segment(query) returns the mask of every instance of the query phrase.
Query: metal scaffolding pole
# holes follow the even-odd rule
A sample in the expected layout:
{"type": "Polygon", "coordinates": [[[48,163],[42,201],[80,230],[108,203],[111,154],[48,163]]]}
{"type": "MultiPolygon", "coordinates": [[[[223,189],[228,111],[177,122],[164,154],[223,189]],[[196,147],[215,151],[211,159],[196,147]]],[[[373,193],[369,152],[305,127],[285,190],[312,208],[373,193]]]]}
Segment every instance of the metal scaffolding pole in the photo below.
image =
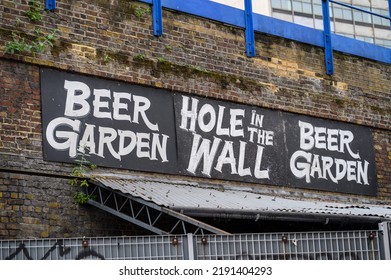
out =
{"type": "Polygon", "coordinates": [[[383,222],[379,224],[379,230],[382,231],[383,235],[383,241],[384,259],[387,260],[391,260],[391,222],[383,222]]]}

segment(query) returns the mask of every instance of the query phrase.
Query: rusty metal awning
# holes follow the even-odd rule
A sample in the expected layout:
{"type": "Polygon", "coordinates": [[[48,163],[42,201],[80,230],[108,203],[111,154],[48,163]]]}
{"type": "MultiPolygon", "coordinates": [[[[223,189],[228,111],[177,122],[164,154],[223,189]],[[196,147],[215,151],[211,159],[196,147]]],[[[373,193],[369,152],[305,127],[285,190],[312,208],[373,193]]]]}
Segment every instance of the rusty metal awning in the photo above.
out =
{"type": "Polygon", "coordinates": [[[185,234],[189,233],[198,234],[229,234],[229,233],[183,214],[177,211],[170,209],[164,205],[160,205],[153,200],[153,193],[150,197],[144,190],[145,188],[139,185],[145,184],[149,186],[151,193],[155,189],[157,194],[161,182],[119,178],[108,178],[105,176],[98,176],[90,178],[91,186],[85,189],[86,194],[93,198],[88,200],[88,203],[112,214],[160,235],[175,234],[185,234]],[[137,189],[141,192],[138,194],[132,190],[137,189]]]}
{"type": "Polygon", "coordinates": [[[390,205],[366,204],[355,204],[335,203],[317,200],[288,198],[257,193],[251,188],[220,185],[203,185],[198,183],[181,181],[173,181],[154,178],[138,177],[126,175],[101,174],[89,177],[93,186],[88,188],[88,193],[94,195],[97,199],[89,201],[89,203],[135,223],[161,235],[178,231],[184,232],[201,233],[207,232],[211,233],[228,234],[226,232],[196,220],[190,216],[214,217],[218,215],[227,217],[234,216],[252,215],[255,219],[267,216],[271,217],[282,216],[288,217],[292,220],[312,219],[322,217],[371,219],[377,222],[391,220],[391,209],[390,205]],[[173,225],[167,230],[161,229],[163,224],[167,225],[167,220],[172,220],[173,225]],[[162,219],[164,215],[171,219],[162,219]]]}

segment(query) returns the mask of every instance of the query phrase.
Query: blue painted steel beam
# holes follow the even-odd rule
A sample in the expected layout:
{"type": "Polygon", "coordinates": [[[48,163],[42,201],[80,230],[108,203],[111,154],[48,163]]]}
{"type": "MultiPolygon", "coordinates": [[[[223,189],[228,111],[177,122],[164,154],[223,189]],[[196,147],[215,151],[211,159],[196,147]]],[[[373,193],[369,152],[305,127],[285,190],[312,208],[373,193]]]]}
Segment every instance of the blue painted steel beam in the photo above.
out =
{"type": "Polygon", "coordinates": [[[52,11],[56,9],[56,0],[46,0],[45,5],[45,9],[51,11],[52,11]]]}
{"type": "Polygon", "coordinates": [[[256,55],[255,50],[255,37],[254,33],[253,16],[252,4],[252,0],[245,0],[245,12],[244,10],[245,16],[245,31],[246,51],[246,55],[249,57],[253,57],[256,55]]]}
{"type": "Polygon", "coordinates": [[[153,33],[156,36],[162,36],[163,32],[162,10],[162,5],[161,0],[153,0],[152,3],[152,7],[153,33]]]}
{"type": "Polygon", "coordinates": [[[329,8],[329,0],[322,0],[322,6],[323,18],[324,30],[323,34],[324,42],[325,58],[325,62],[326,74],[331,76],[334,72],[333,53],[331,35],[330,15],[329,8]]]}

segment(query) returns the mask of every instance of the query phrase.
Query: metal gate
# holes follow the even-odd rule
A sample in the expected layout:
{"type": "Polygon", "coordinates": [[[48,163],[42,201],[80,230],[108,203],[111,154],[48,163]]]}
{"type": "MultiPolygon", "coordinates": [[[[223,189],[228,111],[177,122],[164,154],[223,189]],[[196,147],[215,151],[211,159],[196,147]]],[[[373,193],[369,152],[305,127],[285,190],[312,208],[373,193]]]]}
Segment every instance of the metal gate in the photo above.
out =
{"type": "Polygon", "coordinates": [[[190,234],[174,236],[172,235],[152,236],[116,237],[82,238],[17,240],[0,240],[0,259],[36,260],[40,259],[49,260],[93,259],[130,260],[279,260],[377,260],[390,259],[390,238],[391,234],[390,223],[380,223],[379,230],[371,231],[343,231],[321,232],[283,233],[241,234],[229,235],[207,235],[201,236],[190,234]]]}

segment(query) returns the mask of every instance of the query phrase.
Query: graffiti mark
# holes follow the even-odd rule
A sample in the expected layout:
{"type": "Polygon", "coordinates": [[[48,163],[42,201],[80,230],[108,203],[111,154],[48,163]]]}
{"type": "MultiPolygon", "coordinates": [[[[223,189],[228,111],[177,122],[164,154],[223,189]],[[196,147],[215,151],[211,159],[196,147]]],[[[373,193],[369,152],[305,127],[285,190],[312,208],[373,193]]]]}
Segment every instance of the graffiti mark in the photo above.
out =
{"type": "MultiPolygon", "coordinates": [[[[60,241],[55,242],[52,247],[48,250],[40,260],[45,260],[49,258],[54,251],[58,248],[59,256],[63,257],[71,253],[71,248],[69,247],[65,247],[62,240],[58,240],[60,241]]],[[[4,259],[7,260],[11,260],[16,259],[17,256],[22,252],[26,260],[35,260],[31,257],[31,253],[24,243],[20,243],[17,249],[11,254],[4,259]]],[[[75,259],[78,260],[85,259],[91,256],[96,257],[103,260],[105,259],[104,256],[91,249],[84,249],[82,252],[77,255],[75,259]]]]}
{"type": "MultiPolygon", "coordinates": [[[[49,243],[31,242],[14,242],[2,244],[0,248],[0,259],[10,260],[17,259],[33,260],[60,259],[73,259],[77,260],[88,259],[98,259],[103,260],[107,257],[112,258],[113,256],[104,255],[107,250],[93,250],[102,247],[98,244],[91,245],[88,240],[83,239],[84,242],[69,243],[64,240],[54,240],[49,243]]],[[[236,254],[226,255],[205,254],[208,250],[204,250],[202,254],[193,255],[195,259],[213,259],[250,260],[355,260],[378,259],[382,259],[381,253],[373,248],[371,250],[355,250],[337,251],[330,248],[327,252],[317,251],[312,251],[310,248],[302,249],[295,247],[293,249],[282,252],[276,251],[260,252],[256,252],[244,250],[235,250],[236,254]]],[[[127,255],[130,253],[134,259],[133,251],[129,249],[129,253],[122,250],[120,243],[117,243],[117,255],[127,255]]],[[[183,256],[185,260],[190,256],[183,256]]],[[[108,246],[115,246],[113,243],[108,246]]],[[[161,255],[162,258],[167,255],[161,255]]]]}
{"type": "Polygon", "coordinates": [[[29,251],[28,251],[23,243],[21,243],[14,253],[13,253],[4,259],[7,260],[11,260],[15,258],[22,250],[24,255],[28,260],[33,260],[29,254],[29,251]]]}
{"type": "Polygon", "coordinates": [[[70,253],[70,248],[65,248],[61,239],[60,241],[58,241],[50,248],[48,252],[46,252],[43,258],[40,259],[43,260],[47,259],[54,250],[55,250],[58,245],[59,249],[59,255],[62,257],[67,254],[70,253]]]}

